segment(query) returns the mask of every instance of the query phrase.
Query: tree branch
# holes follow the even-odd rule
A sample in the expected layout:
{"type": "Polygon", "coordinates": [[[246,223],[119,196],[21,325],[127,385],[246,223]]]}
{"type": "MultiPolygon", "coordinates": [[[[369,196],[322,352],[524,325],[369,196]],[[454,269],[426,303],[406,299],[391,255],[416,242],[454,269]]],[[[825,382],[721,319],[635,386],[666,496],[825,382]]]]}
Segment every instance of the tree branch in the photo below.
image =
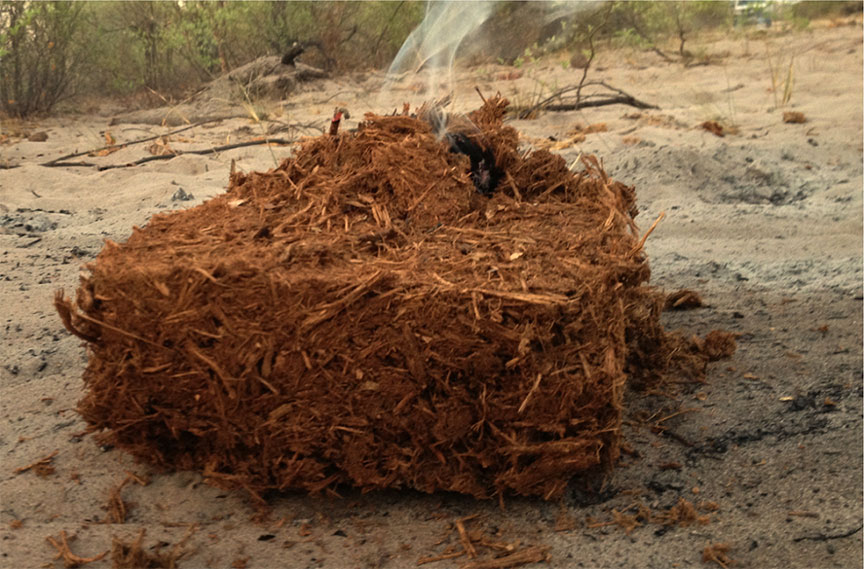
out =
{"type": "Polygon", "coordinates": [[[860,525],[859,526],[848,531],[838,534],[825,535],[823,534],[818,534],[814,536],[801,536],[793,539],[794,542],[799,542],[804,540],[823,541],[846,538],[851,536],[862,530],[864,526],[860,525]]]}
{"type": "Polygon", "coordinates": [[[114,150],[119,149],[136,144],[147,142],[163,137],[179,133],[192,128],[213,122],[219,121],[224,119],[212,119],[192,124],[170,132],[135,140],[121,144],[117,144],[105,146],[98,148],[80,152],[71,153],[54,159],[40,165],[48,167],[56,166],[60,162],[66,159],[96,153],[105,150],[114,150]]]}
{"type": "Polygon", "coordinates": [[[519,119],[529,118],[537,110],[564,111],[576,110],[583,108],[602,106],[616,104],[624,104],[642,109],[658,109],[658,106],[639,100],[628,93],[603,81],[591,81],[581,84],[563,88],[529,108],[516,113],[519,119]],[[600,86],[618,95],[603,97],[603,93],[598,93],[585,96],[581,95],[581,89],[588,86],[600,86]],[[567,102],[563,95],[577,91],[576,101],[572,103],[567,102]],[[557,104],[552,103],[557,100],[557,104]]]}
{"type": "Polygon", "coordinates": [[[43,166],[52,167],[94,167],[99,171],[103,171],[111,169],[136,166],[153,161],[171,159],[178,156],[186,154],[192,154],[201,155],[212,154],[232,149],[262,144],[275,144],[288,145],[297,141],[294,139],[271,139],[259,139],[231,144],[200,150],[176,151],[172,153],[163,155],[157,155],[145,157],[129,163],[102,165],[86,162],[64,162],[54,161],[50,163],[44,163],[43,166]]]}

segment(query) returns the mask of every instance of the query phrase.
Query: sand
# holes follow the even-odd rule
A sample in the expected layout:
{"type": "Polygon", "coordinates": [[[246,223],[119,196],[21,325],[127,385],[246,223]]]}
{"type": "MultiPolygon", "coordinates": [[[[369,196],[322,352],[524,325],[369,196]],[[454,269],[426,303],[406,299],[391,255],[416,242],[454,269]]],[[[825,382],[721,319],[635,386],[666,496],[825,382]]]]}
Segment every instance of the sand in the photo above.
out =
{"type": "MultiPolygon", "coordinates": [[[[231,164],[244,171],[266,170],[290,152],[289,146],[252,146],[210,155],[187,155],[127,168],[46,167],[39,164],[71,152],[101,147],[106,129],[119,143],[165,133],[175,128],[123,122],[123,109],[106,105],[92,113],[72,113],[17,126],[49,135],[44,143],[13,137],[0,147],[0,162],[18,167],[0,170],[0,303],[3,313],[0,388],[0,567],[50,567],[56,550],[45,538],[66,531],[72,551],[86,558],[110,549],[113,536],[129,543],[145,528],[144,551],[169,551],[191,531],[179,567],[407,567],[458,542],[455,520],[477,513],[466,525],[503,541],[547,548],[550,567],[702,566],[702,550],[709,544],[728,543],[730,557],[743,567],[861,567],[862,536],[862,36],[860,18],[847,25],[821,25],[802,32],[768,31],[756,38],[719,37],[702,41],[706,52],[715,56],[709,65],[684,68],[651,54],[622,51],[600,53],[593,75],[661,108],[647,112],[619,105],[574,112],[555,112],[511,123],[534,145],[549,144],[570,161],[582,153],[597,153],[611,176],[636,186],[643,231],[663,212],[667,215],[647,241],[653,284],[670,291],[688,287],[699,291],[708,306],[664,316],[667,327],[699,335],[718,327],[741,334],[735,358],[712,365],[707,384],[686,389],[682,408],[692,410],[664,421],[668,434],[653,433],[641,420],[650,403],[640,396],[630,397],[626,435],[631,449],[602,492],[573,489],[561,503],[514,498],[501,506],[455,495],[394,492],[314,498],[298,494],[275,497],[269,517],[261,520],[248,497],[207,486],[197,473],[156,474],[118,450],[99,447],[75,412],[86,356],[79,340],[66,333],[50,302],[56,289],[74,290],[82,265],[95,257],[106,238],[120,242],[154,213],[194,206],[225,190],[231,164]],[[660,512],[682,499],[718,504],[709,524],[680,527],[648,523],[627,533],[616,525],[593,526],[638,503],[660,512]],[[791,101],[775,109],[767,55],[794,56],[795,82],[791,101]],[[126,470],[148,479],[149,485],[127,484],[121,493],[128,510],[125,523],[111,522],[107,508],[111,490],[126,478],[126,470]],[[563,143],[576,125],[605,124],[607,129],[570,144],[563,143]],[[52,473],[14,472],[56,451],[52,473]],[[717,120],[738,130],[721,138],[699,127],[706,120],[717,120]],[[802,124],[783,123],[782,111],[800,111],[808,121],[802,124]]],[[[365,111],[396,107],[414,93],[408,83],[396,85],[389,101],[381,102],[382,75],[367,73],[329,79],[269,109],[271,120],[326,126],[335,104],[352,110],[342,128],[352,128],[365,111]]],[[[474,86],[525,102],[541,81],[561,86],[576,83],[580,74],[548,60],[514,69],[490,64],[458,74],[459,104],[468,109],[478,106],[474,86]]],[[[262,126],[247,118],[232,118],[190,129],[170,139],[174,149],[204,148],[260,137],[262,126]]],[[[149,155],[146,142],[105,156],[77,158],[98,164],[121,164],[149,155]]],[[[465,557],[431,563],[429,567],[459,567],[465,557]]],[[[110,556],[86,566],[110,567],[110,556]]]]}

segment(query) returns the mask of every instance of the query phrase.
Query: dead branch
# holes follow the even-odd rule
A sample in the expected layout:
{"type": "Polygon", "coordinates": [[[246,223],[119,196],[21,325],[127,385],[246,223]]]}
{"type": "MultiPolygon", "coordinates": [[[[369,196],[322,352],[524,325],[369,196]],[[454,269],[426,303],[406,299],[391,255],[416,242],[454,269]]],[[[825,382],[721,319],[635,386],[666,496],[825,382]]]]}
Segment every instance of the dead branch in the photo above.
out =
{"type": "Polygon", "coordinates": [[[232,149],[262,144],[274,144],[287,145],[292,144],[297,141],[294,139],[272,138],[258,139],[236,143],[200,150],[195,150],[175,151],[169,154],[149,156],[128,163],[118,164],[101,165],[89,162],[60,162],[46,163],[41,165],[48,167],[93,167],[100,171],[117,168],[137,166],[152,161],[169,159],[186,154],[195,154],[200,155],[213,154],[232,149]]]}
{"type": "Polygon", "coordinates": [[[518,118],[528,118],[539,110],[558,111],[569,111],[583,108],[603,106],[615,104],[623,104],[642,109],[658,109],[658,106],[639,100],[628,93],[603,81],[592,81],[563,88],[553,93],[545,99],[532,106],[518,113],[518,118]],[[601,87],[616,94],[611,96],[599,93],[582,96],[581,92],[583,88],[588,86],[601,87]],[[565,94],[576,92],[575,98],[564,98],[565,94]]]}
{"type": "Polygon", "coordinates": [[[596,55],[596,51],[594,43],[594,35],[607,24],[613,7],[612,3],[609,3],[605,12],[603,22],[598,26],[589,26],[589,32],[587,37],[589,44],[590,54],[583,69],[581,78],[576,88],[576,101],[577,105],[581,103],[582,99],[582,90],[586,83],[588,72],[596,55]]]}
{"type": "Polygon", "coordinates": [[[838,534],[831,534],[827,535],[823,534],[808,536],[807,535],[794,538],[793,541],[798,542],[806,540],[820,541],[824,541],[836,539],[841,539],[849,537],[861,531],[864,525],[860,525],[855,528],[838,534]]]}
{"type": "MultiPolygon", "coordinates": [[[[187,130],[210,123],[223,121],[225,118],[217,118],[197,122],[169,132],[162,134],[150,136],[118,144],[109,145],[98,148],[68,154],[61,156],[40,165],[48,167],[61,166],[95,166],[94,164],[84,163],[64,163],[65,160],[80,156],[89,155],[108,150],[118,150],[122,148],[150,141],[180,133],[187,130]]],[[[279,124],[285,127],[299,129],[316,129],[321,132],[324,130],[319,126],[311,123],[303,124],[286,123],[282,121],[272,120],[272,122],[279,124]]],[[[17,167],[18,164],[6,167],[9,168],[17,167]]],[[[190,153],[197,153],[194,151],[186,151],[190,153]]],[[[1,164],[0,168],[5,168],[1,164]]],[[[220,150],[211,150],[215,152],[220,150]]],[[[166,155],[168,158],[172,155],[166,155]]]]}
{"type": "Polygon", "coordinates": [[[151,141],[163,137],[179,133],[192,128],[213,122],[224,120],[225,119],[213,119],[194,123],[167,133],[134,140],[120,144],[109,145],[98,148],[80,152],[71,153],[54,159],[41,165],[49,167],[55,166],[62,161],[71,158],[80,156],[94,154],[106,150],[117,150],[132,145],[151,141]]]}
{"type": "Polygon", "coordinates": [[[659,107],[638,100],[632,97],[626,96],[621,96],[617,97],[612,97],[601,99],[585,101],[580,103],[549,105],[544,110],[559,112],[577,110],[585,108],[604,106],[618,104],[623,104],[635,107],[641,109],[658,109],[659,107]]]}

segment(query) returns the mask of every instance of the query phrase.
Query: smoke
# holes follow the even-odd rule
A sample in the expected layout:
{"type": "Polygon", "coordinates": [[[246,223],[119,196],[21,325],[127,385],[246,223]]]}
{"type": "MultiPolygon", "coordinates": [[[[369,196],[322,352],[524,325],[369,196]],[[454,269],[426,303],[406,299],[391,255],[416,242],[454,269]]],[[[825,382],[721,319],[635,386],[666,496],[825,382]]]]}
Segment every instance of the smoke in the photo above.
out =
{"type": "Polygon", "coordinates": [[[407,74],[416,74],[425,68],[429,70],[427,77],[427,96],[434,99],[446,94],[440,91],[442,74],[446,76],[448,84],[452,84],[452,73],[456,52],[466,36],[479,28],[492,14],[495,2],[460,2],[434,1],[428,3],[424,20],[408,37],[393,60],[388,72],[392,76],[407,74]]]}
{"type": "MultiPolygon", "coordinates": [[[[434,127],[437,136],[448,144],[451,151],[467,155],[471,164],[470,173],[475,186],[480,193],[489,196],[495,189],[501,176],[494,154],[474,135],[480,132],[464,113],[456,112],[454,70],[456,54],[466,37],[475,32],[491,17],[498,1],[444,1],[428,1],[424,19],[405,41],[388,69],[389,81],[379,94],[379,104],[384,96],[392,101],[395,82],[400,81],[403,91],[409,82],[408,89],[422,96],[424,105],[419,115],[434,127]]],[[[594,2],[577,0],[566,2],[529,2],[517,5],[509,14],[509,21],[504,21],[504,27],[509,26],[506,34],[500,34],[494,41],[505,42],[521,33],[523,41],[527,26],[537,32],[544,26],[586,9],[594,2]],[[520,18],[531,26],[514,25],[520,18]]],[[[488,47],[490,39],[474,37],[475,42],[488,47]]]]}
{"type": "MultiPolygon", "coordinates": [[[[379,94],[378,101],[382,107],[392,107],[394,96],[394,87],[397,82],[401,84],[397,98],[400,103],[408,99],[412,103],[448,100],[451,109],[458,106],[455,101],[454,65],[457,52],[467,37],[478,31],[493,14],[500,1],[450,1],[434,0],[427,3],[425,17],[418,27],[408,36],[390,66],[388,72],[389,80],[379,94]],[[416,96],[406,98],[405,87],[416,96]]],[[[544,26],[595,7],[599,3],[589,0],[527,2],[510,9],[510,26],[507,33],[512,37],[527,33],[529,29],[537,31],[544,26]]],[[[507,42],[508,37],[486,38],[487,46],[489,41],[507,42]]],[[[440,136],[446,128],[444,124],[437,124],[440,136]]],[[[433,123],[438,123],[443,116],[431,117],[433,123]]]]}

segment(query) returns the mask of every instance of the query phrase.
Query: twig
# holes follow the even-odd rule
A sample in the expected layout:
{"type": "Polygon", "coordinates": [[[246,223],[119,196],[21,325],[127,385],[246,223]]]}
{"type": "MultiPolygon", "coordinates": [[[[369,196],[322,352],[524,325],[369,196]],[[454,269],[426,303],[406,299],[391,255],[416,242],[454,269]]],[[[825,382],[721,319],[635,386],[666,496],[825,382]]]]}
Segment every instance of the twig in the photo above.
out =
{"type": "Polygon", "coordinates": [[[597,31],[605,27],[608,21],[613,5],[609,3],[603,21],[599,26],[593,27],[589,25],[589,32],[587,35],[588,42],[589,42],[590,54],[583,69],[582,75],[576,89],[576,104],[579,105],[582,101],[581,93],[585,83],[589,69],[596,55],[596,52],[594,44],[594,37],[597,31]]]}
{"type": "Polygon", "coordinates": [[[462,569],[504,569],[530,563],[540,562],[547,559],[547,552],[545,547],[539,546],[533,546],[506,556],[487,560],[480,560],[472,562],[462,566],[462,569]]]}
{"type": "Polygon", "coordinates": [[[825,541],[835,539],[840,539],[852,536],[863,529],[864,525],[859,525],[858,527],[843,533],[830,535],[818,534],[814,536],[801,536],[793,539],[794,542],[799,542],[804,540],[825,541]]]}
{"type": "Polygon", "coordinates": [[[181,550],[191,538],[198,530],[198,523],[193,523],[187,530],[187,531],[183,538],[173,547],[170,556],[172,567],[175,562],[186,553],[181,550]]]}
{"type": "Polygon", "coordinates": [[[525,409],[531,398],[538,388],[542,379],[542,374],[538,374],[536,379],[520,406],[516,414],[521,414],[525,409]]]}
{"type": "MultiPolygon", "coordinates": [[[[257,125],[258,125],[263,137],[268,144],[268,148],[274,163],[274,167],[278,167],[278,161],[272,148],[269,144],[270,138],[263,125],[260,118],[254,108],[254,104],[246,86],[242,85],[238,82],[238,86],[241,90],[246,101],[243,105],[247,112],[257,125]]],[[[283,57],[282,63],[285,63],[284,56],[283,57]]],[[[297,46],[296,41],[294,46],[297,46]]],[[[300,51],[302,52],[302,47],[300,51]]],[[[291,64],[293,65],[293,60],[291,64]]]]}
{"type": "Polygon", "coordinates": [[[710,544],[705,547],[703,551],[702,558],[703,563],[715,562],[724,569],[725,569],[735,561],[728,557],[728,553],[731,548],[729,544],[723,543],[718,543],[716,544],[710,544]]]}
{"type": "Polygon", "coordinates": [[[314,129],[322,133],[324,132],[324,128],[317,124],[311,123],[289,123],[275,119],[268,119],[268,123],[269,122],[277,124],[282,125],[288,129],[275,129],[278,130],[283,130],[292,129],[299,130],[303,129],[310,130],[314,129]]]}
{"type": "Polygon", "coordinates": [[[655,229],[659,223],[665,216],[665,211],[661,211],[658,217],[653,223],[647,231],[642,237],[638,243],[631,251],[629,256],[632,256],[638,253],[643,247],[648,238],[655,229]]]}
{"type": "Polygon", "coordinates": [[[146,529],[142,528],[134,542],[129,545],[114,537],[112,547],[112,559],[114,567],[163,567],[173,569],[177,567],[177,561],[187,553],[181,550],[198,529],[197,523],[193,523],[188,528],[184,536],[172,549],[170,553],[163,553],[157,552],[153,554],[147,553],[142,547],[143,539],[146,533],[146,529]]]}
{"type": "Polygon", "coordinates": [[[46,538],[58,551],[54,558],[55,560],[62,558],[64,562],[65,567],[70,568],[74,568],[82,565],[100,560],[108,554],[108,550],[96,556],[85,558],[72,553],[69,547],[65,530],[60,533],[61,542],[58,542],[52,535],[46,538]]]}
{"type": "Polygon", "coordinates": [[[149,480],[127,470],[125,471],[127,475],[127,479],[133,481],[142,486],[147,486],[151,483],[149,480]]]}
{"type": "Polygon", "coordinates": [[[637,99],[628,93],[603,81],[592,81],[563,88],[553,93],[545,99],[518,113],[518,118],[526,118],[530,116],[536,111],[540,110],[559,111],[569,111],[583,108],[603,106],[615,104],[624,104],[642,109],[658,109],[658,106],[637,99]],[[581,93],[582,89],[589,86],[599,86],[619,94],[619,96],[609,96],[592,100],[585,100],[591,97],[601,97],[600,93],[583,97],[581,93]],[[576,91],[576,99],[575,103],[565,103],[563,95],[576,91]],[[560,100],[560,104],[551,104],[556,100],[560,100]]]}
{"type": "Polygon", "coordinates": [[[483,95],[478,86],[475,85],[475,89],[478,94],[483,102],[484,105],[487,105],[487,101],[485,97],[483,95]]]}
{"type": "Polygon", "coordinates": [[[103,171],[116,168],[130,167],[140,165],[152,161],[169,159],[186,154],[192,154],[201,155],[212,154],[232,149],[262,144],[276,144],[287,145],[292,144],[297,141],[294,139],[271,138],[269,139],[259,139],[220,146],[202,150],[197,150],[175,151],[169,154],[150,156],[128,163],[103,165],[87,162],[60,162],[43,164],[43,166],[54,167],[94,167],[99,171],[103,171]]]}
{"type": "Polygon", "coordinates": [[[655,46],[651,48],[651,52],[652,51],[658,55],[668,63],[675,63],[675,61],[662,51],[658,48],[655,46]]]}
{"type": "Polygon", "coordinates": [[[680,16],[680,6],[676,6],[675,13],[675,20],[679,38],[680,42],[679,49],[679,54],[682,59],[686,58],[684,47],[686,41],[685,30],[682,24],[680,16]]]}
{"type": "Polygon", "coordinates": [[[697,408],[687,408],[675,412],[660,419],[655,422],[659,427],[659,424],[677,416],[690,412],[695,412],[701,410],[697,408]]]}
{"type": "Polygon", "coordinates": [[[664,435],[669,437],[687,447],[693,447],[696,445],[684,437],[673,431],[668,428],[663,427],[659,427],[658,434],[664,435]]]}
{"type": "Polygon", "coordinates": [[[99,337],[92,337],[76,329],[72,323],[72,316],[79,318],[131,338],[147,343],[156,347],[166,348],[161,344],[149,340],[133,333],[124,330],[92,317],[82,312],[77,312],[72,305],[71,301],[66,301],[64,297],[62,289],[55,293],[54,306],[58,311],[65,327],[72,333],[82,339],[89,342],[94,342],[98,341],[99,337]]]}
{"type": "Polygon", "coordinates": [[[651,50],[657,54],[667,62],[674,63],[674,60],[654,45],[654,39],[649,36],[642,28],[635,16],[631,13],[627,19],[630,26],[644,41],[652,45],[651,50]]]}
{"type": "Polygon", "coordinates": [[[405,3],[405,1],[403,0],[398,3],[398,4],[392,13],[391,12],[390,18],[387,23],[383,26],[381,31],[375,43],[373,49],[369,52],[374,54],[378,54],[379,52],[378,48],[386,33],[387,33],[397,14],[405,3]]]}
{"type": "Polygon", "coordinates": [[[549,103],[565,94],[580,88],[580,85],[565,87],[553,93],[545,99],[537,103],[528,109],[519,113],[519,118],[526,118],[531,115],[535,111],[547,107],[549,103]]]}
{"type": "Polygon", "coordinates": [[[53,472],[53,467],[50,465],[54,457],[58,454],[59,450],[55,450],[54,452],[28,465],[14,469],[13,473],[18,474],[33,469],[39,474],[42,475],[53,472]]]}
{"type": "Polygon", "coordinates": [[[660,107],[637,99],[631,96],[627,95],[625,96],[610,97],[577,103],[567,104],[547,105],[544,110],[557,112],[578,110],[587,108],[614,105],[617,104],[622,104],[641,109],[659,109],[660,107]]]}
{"type": "Polygon", "coordinates": [[[460,540],[467,554],[471,558],[476,558],[477,554],[476,550],[471,542],[470,538],[468,535],[462,520],[457,520],[456,525],[460,538],[460,540]]]}
{"type": "Polygon", "coordinates": [[[51,167],[66,159],[95,153],[106,150],[114,150],[164,137],[179,133],[192,128],[213,122],[225,120],[224,119],[212,119],[195,123],[167,133],[134,140],[120,144],[115,144],[81,152],[71,153],[54,159],[40,165],[51,167]]]}
{"type": "MultiPolygon", "coordinates": [[[[142,486],[147,486],[150,482],[129,471],[126,471],[127,476],[121,483],[110,491],[108,506],[109,515],[111,523],[120,524],[125,523],[128,511],[126,502],[123,501],[121,493],[125,486],[131,481],[133,481],[142,486]]],[[[105,519],[104,523],[108,523],[109,519],[105,519]]]]}
{"type": "Polygon", "coordinates": [[[819,514],[816,512],[804,511],[796,510],[792,510],[787,512],[788,517],[789,516],[805,517],[812,518],[819,518],[819,514]]]}
{"type": "Polygon", "coordinates": [[[454,552],[440,555],[436,556],[420,558],[417,562],[417,566],[449,559],[457,558],[466,554],[464,550],[462,551],[454,552]]]}

